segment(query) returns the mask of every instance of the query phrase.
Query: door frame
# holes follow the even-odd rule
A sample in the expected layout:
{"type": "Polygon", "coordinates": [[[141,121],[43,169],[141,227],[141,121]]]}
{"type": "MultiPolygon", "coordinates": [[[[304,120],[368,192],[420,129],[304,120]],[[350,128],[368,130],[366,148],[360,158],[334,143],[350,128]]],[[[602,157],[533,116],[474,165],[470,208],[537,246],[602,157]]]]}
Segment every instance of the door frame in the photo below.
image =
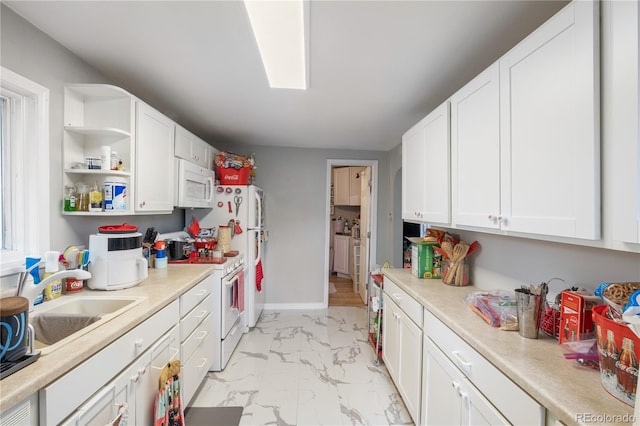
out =
{"type": "MultiPolygon", "coordinates": [[[[369,265],[373,265],[377,256],[377,217],[378,181],[378,160],[333,159],[328,159],[326,169],[325,231],[325,250],[323,304],[326,309],[328,307],[329,293],[329,282],[330,276],[329,267],[330,261],[329,257],[331,232],[331,214],[330,207],[331,191],[332,169],[335,166],[353,166],[370,167],[372,183],[370,205],[370,236],[369,265]]],[[[367,286],[367,300],[368,298],[368,281],[363,276],[363,281],[367,286]]]]}

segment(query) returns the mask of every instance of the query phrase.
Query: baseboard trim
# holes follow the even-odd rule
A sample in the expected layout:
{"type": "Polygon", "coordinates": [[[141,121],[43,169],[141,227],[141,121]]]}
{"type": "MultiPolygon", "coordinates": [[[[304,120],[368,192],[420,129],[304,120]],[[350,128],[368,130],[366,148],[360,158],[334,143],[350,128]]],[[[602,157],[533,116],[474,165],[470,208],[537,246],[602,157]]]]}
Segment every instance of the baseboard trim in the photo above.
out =
{"type": "Polygon", "coordinates": [[[266,310],[311,310],[324,309],[327,307],[322,303],[274,303],[270,304],[265,304],[263,309],[266,310]]]}

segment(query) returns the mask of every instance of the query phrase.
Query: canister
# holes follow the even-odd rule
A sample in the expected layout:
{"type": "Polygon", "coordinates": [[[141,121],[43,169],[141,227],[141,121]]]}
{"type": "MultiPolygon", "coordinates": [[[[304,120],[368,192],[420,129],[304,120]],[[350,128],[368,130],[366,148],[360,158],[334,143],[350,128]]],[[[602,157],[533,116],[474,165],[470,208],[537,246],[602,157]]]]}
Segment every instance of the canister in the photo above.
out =
{"type": "Polygon", "coordinates": [[[223,253],[227,253],[230,251],[231,233],[231,228],[227,225],[220,225],[218,232],[218,244],[223,253]]]}
{"type": "Polygon", "coordinates": [[[15,362],[24,356],[27,352],[28,336],[27,328],[28,326],[28,320],[29,300],[24,297],[6,297],[0,299],[0,362],[15,362]]]}
{"type": "Polygon", "coordinates": [[[105,211],[120,211],[127,210],[127,182],[126,178],[115,176],[110,176],[105,178],[104,185],[104,207],[105,211]]]}

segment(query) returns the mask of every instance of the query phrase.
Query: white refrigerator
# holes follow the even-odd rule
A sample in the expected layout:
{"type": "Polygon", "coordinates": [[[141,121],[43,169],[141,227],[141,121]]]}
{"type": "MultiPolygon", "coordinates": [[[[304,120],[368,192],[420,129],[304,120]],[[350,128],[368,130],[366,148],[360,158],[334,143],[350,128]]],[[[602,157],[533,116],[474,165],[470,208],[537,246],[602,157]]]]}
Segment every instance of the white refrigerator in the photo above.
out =
{"type": "Polygon", "coordinates": [[[268,234],[264,227],[265,223],[264,197],[263,190],[253,185],[244,186],[236,185],[221,185],[215,187],[213,209],[207,209],[185,210],[185,222],[190,223],[194,214],[202,228],[216,228],[216,234],[221,226],[231,226],[235,231],[230,244],[231,250],[237,250],[245,256],[247,267],[245,274],[245,291],[244,332],[255,326],[263,310],[265,299],[265,278],[264,274],[266,242],[268,234]]]}

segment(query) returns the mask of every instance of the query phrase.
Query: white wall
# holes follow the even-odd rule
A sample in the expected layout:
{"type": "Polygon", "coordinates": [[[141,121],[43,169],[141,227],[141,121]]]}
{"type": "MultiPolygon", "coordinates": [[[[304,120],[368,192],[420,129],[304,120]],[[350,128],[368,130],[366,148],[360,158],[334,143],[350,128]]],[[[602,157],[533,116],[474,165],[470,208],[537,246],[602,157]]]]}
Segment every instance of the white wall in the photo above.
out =
{"type": "MultiPolygon", "coordinates": [[[[63,86],[68,83],[111,83],[96,70],[83,61],[2,4],[0,14],[0,65],[48,88],[50,92],[50,154],[51,158],[50,179],[42,184],[41,190],[50,192],[50,205],[41,207],[50,211],[50,233],[51,249],[63,251],[69,245],[88,245],[89,234],[98,232],[96,227],[107,224],[116,224],[126,221],[137,226],[143,231],[150,225],[163,232],[183,228],[183,214],[177,210],[172,215],[124,217],[115,217],[111,219],[63,216],[61,212],[62,188],[62,162],[63,86]]],[[[3,280],[3,288],[7,281],[3,280]]]]}

